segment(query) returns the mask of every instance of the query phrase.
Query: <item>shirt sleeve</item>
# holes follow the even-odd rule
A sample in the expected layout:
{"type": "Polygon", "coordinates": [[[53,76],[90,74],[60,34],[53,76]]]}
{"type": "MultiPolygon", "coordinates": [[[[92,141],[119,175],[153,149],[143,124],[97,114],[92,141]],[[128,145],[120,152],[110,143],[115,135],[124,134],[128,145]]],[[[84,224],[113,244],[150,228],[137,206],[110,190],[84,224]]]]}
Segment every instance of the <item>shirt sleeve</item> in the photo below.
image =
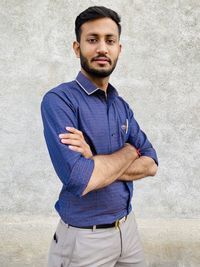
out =
{"type": "Polygon", "coordinates": [[[65,186],[68,191],[77,196],[81,197],[89,181],[93,171],[94,167],[94,160],[85,158],[78,152],[70,150],[66,144],[62,144],[58,134],[66,132],[65,126],[74,127],[78,129],[77,112],[72,103],[65,97],[55,94],[57,93],[48,92],[43,98],[41,105],[41,113],[43,122],[44,130],[44,135],[52,163],[57,174],[60,179],[65,186]]]}
{"type": "Polygon", "coordinates": [[[131,110],[129,106],[128,105],[129,121],[129,132],[128,143],[132,144],[136,149],[138,149],[141,155],[142,156],[146,156],[152,158],[158,166],[158,160],[156,152],[152,145],[148,139],[145,133],[141,130],[139,125],[136,120],[135,120],[133,111],[131,110]]]}

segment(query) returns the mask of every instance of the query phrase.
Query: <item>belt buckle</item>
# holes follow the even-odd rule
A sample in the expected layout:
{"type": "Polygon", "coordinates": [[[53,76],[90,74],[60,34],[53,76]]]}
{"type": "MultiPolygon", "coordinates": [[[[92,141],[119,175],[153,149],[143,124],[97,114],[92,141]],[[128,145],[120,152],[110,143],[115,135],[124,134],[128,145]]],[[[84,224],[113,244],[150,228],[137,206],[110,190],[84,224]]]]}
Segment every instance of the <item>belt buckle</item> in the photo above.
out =
{"type": "Polygon", "coordinates": [[[118,227],[119,229],[120,224],[125,222],[127,218],[127,216],[124,216],[123,218],[116,220],[115,225],[116,230],[118,227]]]}
{"type": "Polygon", "coordinates": [[[115,227],[116,229],[119,228],[120,222],[120,220],[116,220],[115,223],[115,227]]]}

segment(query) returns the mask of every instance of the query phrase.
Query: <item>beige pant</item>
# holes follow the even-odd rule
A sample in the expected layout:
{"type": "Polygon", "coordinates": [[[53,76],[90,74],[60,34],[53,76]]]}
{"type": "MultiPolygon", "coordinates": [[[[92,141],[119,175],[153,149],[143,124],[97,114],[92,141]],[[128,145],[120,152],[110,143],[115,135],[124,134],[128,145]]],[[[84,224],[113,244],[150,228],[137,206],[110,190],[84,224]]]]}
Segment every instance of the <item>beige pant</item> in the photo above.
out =
{"type": "Polygon", "coordinates": [[[61,219],[59,222],[50,247],[48,262],[48,267],[132,267],[147,267],[144,258],[143,251],[138,233],[134,213],[131,211],[126,221],[121,224],[119,228],[95,229],[97,230],[75,228],[67,225],[61,219]]]}

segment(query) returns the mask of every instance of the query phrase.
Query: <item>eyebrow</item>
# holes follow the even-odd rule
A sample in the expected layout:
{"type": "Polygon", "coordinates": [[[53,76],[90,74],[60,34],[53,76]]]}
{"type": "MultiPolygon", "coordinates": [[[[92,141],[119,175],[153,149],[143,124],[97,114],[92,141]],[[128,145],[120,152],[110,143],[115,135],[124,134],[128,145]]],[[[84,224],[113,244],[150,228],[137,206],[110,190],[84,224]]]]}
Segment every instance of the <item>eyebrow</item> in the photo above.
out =
{"type": "MultiPolygon", "coordinates": [[[[93,33],[89,33],[85,36],[93,36],[98,37],[99,35],[100,34],[93,33]]],[[[109,33],[111,34],[106,34],[106,37],[118,37],[116,36],[118,35],[114,34],[109,33]]]]}

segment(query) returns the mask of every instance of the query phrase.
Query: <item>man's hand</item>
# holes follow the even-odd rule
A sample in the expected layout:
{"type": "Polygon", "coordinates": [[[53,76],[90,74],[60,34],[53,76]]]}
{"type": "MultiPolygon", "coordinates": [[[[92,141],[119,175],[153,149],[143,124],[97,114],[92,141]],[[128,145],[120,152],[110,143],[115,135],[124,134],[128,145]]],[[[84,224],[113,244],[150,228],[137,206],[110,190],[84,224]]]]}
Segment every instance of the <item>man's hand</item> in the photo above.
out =
{"type": "MultiPolygon", "coordinates": [[[[155,176],[155,175],[157,171],[157,166],[154,161],[154,160],[148,157],[143,156],[139,158],[139,155],[130,166],[124,172],[118,179],[118,180],[125,181],[132,181],[143,178],[149,176],[155,176]]],[[[70,128],[67,127],[65,128],[72,133],[68,134],[70,133],[60,134],[59,137],[61,138],[61,142],[69,145],[69,148],[73,150],[81,153],[85,158],[89,158],[93,157],[93,155],[88,144],[87,144],[85,140],[82,132],[74,128],[70,127],[70,128]]],[[[124,147],[130,146],[134,148],[133,146],[128,143],[124,143],[124,147]]]]}
{"type": "Polygon", "coordinates": [[[90,147],[87,143],[84,138],[83,133],[75,128],[71,127],[66,127],[66,130],[71,133],[65,133],[59,134],[59,138],[60,138],[62,143],[68,145],[69,149],[73,150],[74,151],[79,152],[86,158],[91,158],[93,155],[91,151],[90,147]]]}
{"type": "Polygon", "coordinates": [[[158,168],[155,162],[152,158],[148,157],[142,156],[141,157],[135,160],[126,170],[118,180],[125,181],[132,181],[136,180],[149,176],[155,176],[156,173],[158,168]]]}

